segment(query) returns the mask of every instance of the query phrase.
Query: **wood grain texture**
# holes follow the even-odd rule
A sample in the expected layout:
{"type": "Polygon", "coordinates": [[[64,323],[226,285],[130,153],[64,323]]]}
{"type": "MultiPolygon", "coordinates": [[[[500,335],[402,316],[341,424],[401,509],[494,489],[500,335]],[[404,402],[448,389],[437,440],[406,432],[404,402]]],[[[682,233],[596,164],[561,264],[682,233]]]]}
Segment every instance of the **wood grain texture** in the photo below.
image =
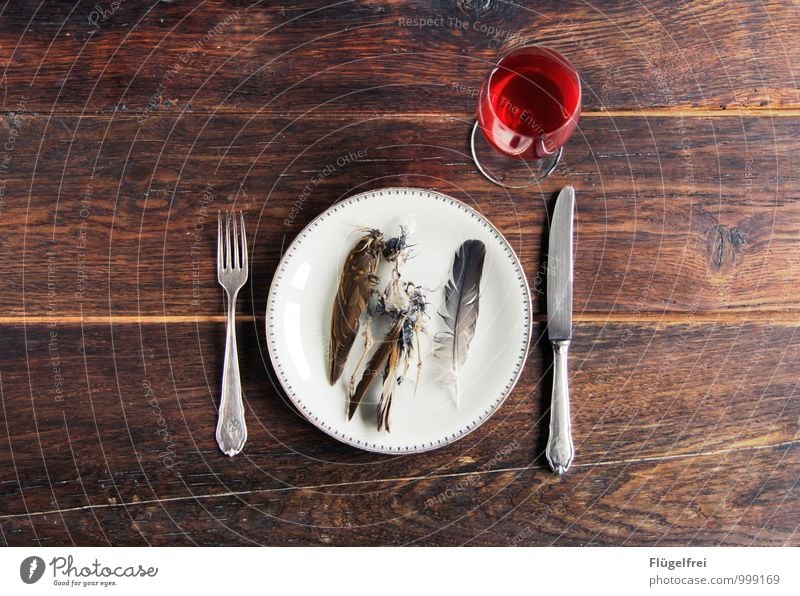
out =
{"type": "Polygon", "coordinates": [[[798,276],[800,272],[800,93],[797,87],[799,10],[790,0],[758,2],[496,2],[488,14],[465,16],[450,1],[266,2],[207,0],[108,3],[22,0],[0,6],[0,427],[0,543],[10,545],[389,545],[800,545],[797,371],[800,367],[798,276]],[[519,254],[534,293],[535,339],[522,379],[498,413],[479,430],[445,449],[416,456],[386,457],[354,450],[318,432],[290,407],[276,384],[264,347],[263,316],[268,285],[282,252],[304,225],[336,201],[355,192],[395,185],[439,189],[477,208],[502,230],[519,254]],[[493,60],[515,44],[533,41],[565,52],[582,75],[585,114],[557,172],[538,187],[506,194],[480,177],[467,153],[476,93],[493,60]],[[571,362],[576,463],[567,476],[554,478],[544,464],[550,361],[544,326],[544,245],[553,194],[567,182],[577,189],[575,328],[571,362]],[[230,460],[214,444],[224,334],[221,291],[214,280],[215,211],[232,207],[247,210],[253,269],[240,305],[239,339],[250,436],[244,455],[230,460]]]}
{"type": "Polygon", "coordinates": [[[357,451],[322,434],[294,412],[274,386],[256,321],[240,322],[240,344],[250,435],[243,457],[229,459],[217,450],[213,436],[220,371],[215,355],[223,344],[223,326],[33,326],[9,335],[2,360],[3,434],[9,437],[0,460],[0,525],[9,544],[25,544],[32,531],[54,539],[44,544],[92,543],[137,544],[146,542],[245,543],[455,543],[500,544],[522,531],[519,544],[645,543],[680,544],[798,544],[794,503],[800,409],[795,397],[800,351],[795,340],[796,325],[577,325],[573,346],[572,386],[577,457],[575,472],[559,480],[551,476],[542,457],[546,432],[548,346],[539,329],[521,383],[499,412],[476,432],[447,448],[416,456],[391,457],[357,451]],[[550,516],[554,518],[527,531],[522,521],[550,516]],[[55,387],[53,358],[58,358],[61,391],[55,387]],[[29,370],[13,365],[24,354],[29,370]]]}
{"type": "Polygon", "coordinates": [[[532,545],[587,546],[612,545],[645,546],[796,545],[800,516],[785,496],[795,490],[794,480],[800,472],[790,446],[755,452],[735,453],[683,460],[619,464],[605,468],[606,477],[598,481],[596,468],[577,467],[562,481],[539,469],[505,470],[483,476],[459,475],[370,483],[360,495],[347,495],[328,488],[267,490],[156,502],[117,503],[90,509],[2,519],[0,525],[9,544],[38,544],[54,546],[77,544],[142,546],[157,545],[362,545],[521,546],[532,545]],[[781,464],[769,479],[758,470],[762,457],[781,464]],[[672,478],[668,487],[658,487],[656,478],[672,478]]]}
{"type": "Polygon", "coordinates": [[[278,4],[266,2],[185,0],[174,4],[123,2],[116,11],[98,12],[94,4],[66,0],[43,3],[31,1],[6,3],[0,16],[0,46],[8,49],[0,66],[4,72],[0,106],[9,111],[25,96],[32,111],[129,112],[212,110],[267,111],[281,114],[320,109],[345,113],[394,114],[401,111],[470,114],[474,108],[469,90],[479,87],[488,68],[508,47],[531,42],[561,50],[574,61],[584,80],[584,103],[587,110],[697,107],[714,109],[800,107],[796,70],[800,53],[794,34],[800,24],[798,5],[788,0],[748,3],[668,2],[558,2],[495,2],[490,12],[476,17],[461,14],[450,0],[407,2],[396,0],[278,4]]]}
{"type": "MultiPolygon", "coordinates": [[[[269,283],[283,250],[307,223],[338,199],[356,192],[395,185],[433,188],[455,196],[483,212],[504,232],[519,254],[536,294],[541,299],[547,214],[556,191],[567,182],[577,189],[575,315],[642,314],[689,317],[699,312],[730,313],[745,317],[754,309],[800,315],[793,288],[800,282],[799,172],[800,118],[738,118],[585,118],[557,173],[537,188],[504,193],[481,177],[467,156],[469,122],[459,118],[298,118],[187,115],[177,118],[158,115],[142,126],[128,116],[24,118],[12,155],[0,228],[4,231],[0,262],[13,287],[25,292],[0,294],[4,316],[130,316],[206,317],[220,314],[222,295],[215,282],[215,219],[218,209],[237,208],[247,210],[253,272],[242,309],[262,315],[269,283]]],[[[536,300],[536,312],[544,313],[544,300],[536,300]]]]}

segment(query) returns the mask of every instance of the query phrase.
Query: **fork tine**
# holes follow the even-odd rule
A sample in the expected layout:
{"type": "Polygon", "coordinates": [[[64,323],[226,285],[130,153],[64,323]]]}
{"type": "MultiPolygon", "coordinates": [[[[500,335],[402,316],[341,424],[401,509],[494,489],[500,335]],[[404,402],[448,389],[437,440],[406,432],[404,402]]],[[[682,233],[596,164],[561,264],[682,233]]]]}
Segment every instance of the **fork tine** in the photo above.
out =
{"type": "Polygon", "coordinates": [[[231,221],[230,212],[226,210],[225,240],[225,251],[226,249],[225,267],[228,271],[232,268],[231,249],[231,242],[230,233],[231,221]]]}
{"type": "Polygon", "coordinates": [[[241,251],[240,255],[241,259],[242,267],[245,271],[248,271],[248,254],[247,241],[245,229],[243,212],[240,211],[239,215],[240,217],[241,245],[241,251]]]}
{"type": "Polygon", "coordinates": [[[241,270],[241,256],[239,232],[238,228],[237,219],[235,211],[231,211],[232,232],[233,254],[233,268],[237,270],[241,270]]]}
{"type": "Polygon", "coordinates": [[[220,211],[218,211],[218,239],[217,262],[217,271],[219,276],[224,267],[223,256],[223,247],[222,224],[222,215],[220,211]]]}

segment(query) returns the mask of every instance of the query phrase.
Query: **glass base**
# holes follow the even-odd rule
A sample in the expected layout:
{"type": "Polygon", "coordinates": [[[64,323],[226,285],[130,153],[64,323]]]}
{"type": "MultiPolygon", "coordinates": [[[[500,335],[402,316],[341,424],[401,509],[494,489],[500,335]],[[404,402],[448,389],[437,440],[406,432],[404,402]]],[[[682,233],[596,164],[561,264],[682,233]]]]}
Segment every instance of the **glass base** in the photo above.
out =
{"type": "Polygon", "coordinates": [[[549,176],[559,163],[563,148],[559,148],[551,157],[536,160],[528,161],[501,153],[486,140],[476,120],[472,130],[471,141],[471,150],[473,159],[480,172],[490,181],[505,188],[516,189],[526,188],[543,180],[549,176]]]}

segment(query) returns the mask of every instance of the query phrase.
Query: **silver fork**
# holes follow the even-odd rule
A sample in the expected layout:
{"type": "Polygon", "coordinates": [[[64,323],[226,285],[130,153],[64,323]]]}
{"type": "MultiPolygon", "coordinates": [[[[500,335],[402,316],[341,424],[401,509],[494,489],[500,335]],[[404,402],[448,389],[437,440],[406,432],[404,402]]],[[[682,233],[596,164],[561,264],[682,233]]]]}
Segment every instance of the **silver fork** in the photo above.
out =
{"type": "Polygon", "coordinates": [[[216,431],[216,439],[219,446],[226,455],[234,456],[243,450],[247,437],[238,360],[235,320],[235,307],[238,293],[248,279],[248,254],[243,214],[239,213],[237,226],[237,215],[226,211],[224,239],[223,244],[223,215],[218,212],[218,240],[217,265],[218,281],[227,293],[226,345],[218,423],[216,431]]]}

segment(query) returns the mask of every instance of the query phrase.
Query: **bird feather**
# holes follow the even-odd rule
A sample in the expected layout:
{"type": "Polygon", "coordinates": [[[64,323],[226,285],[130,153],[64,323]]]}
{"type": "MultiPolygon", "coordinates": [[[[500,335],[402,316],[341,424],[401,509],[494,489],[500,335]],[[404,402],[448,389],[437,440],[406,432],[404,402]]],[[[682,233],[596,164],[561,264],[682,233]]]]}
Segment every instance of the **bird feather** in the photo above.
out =
{"type": "Polygon", "coordinates": [[[342,270],[332,313],[328,371],[330,385],[335,384],[342,374],[347,358],[360,328],[360,319],[368,307],[371,293],[377,281],[376,274],[383,248],[382,234],[377,230],[370,230],[359,241],[347,256],[342,270]]]}
{"type": "Polygon", "coordinates": [[[388,361],[384,370],[384,379],[382,392],[377,406],[378,428],[378,432],[384,429],[388,432],[390,431],[389,420],[389,415],[393,397],[398,384],[398,368],[403,355],[402,341],[396,341],[393,346],[389,351],[388,361]]]}
{"type": "MultiPolygon", "coordinates": [[[[398,319],[390,329],[368,363],[360,380],[349,400],[348,419],[351,419],[354,414],[356,409],[374,380],[379,374],[383,373],[386,381],[386,373],[389,362],[392,360],[392,353],[400,349],[400,344],[399,340],[402,332],[403,323],[403,319],[398,319]]],[[[397,357],[395,354],[394,358],[396,362],[397,357]]]]}
{"type": "Polygon", "coordinates": [[[472,239],[464,242],[455,253],[451,277],[444,288],[444,308],[439,314],[448,330],[435,334],[434,356],[438,358],[443,366],[442,380],[452,386],[457,407],[460,401],[458,375],[467,358],[470,344],[474,336],[479,312],[480,286],[485,258],[485,244],[479,240],[472,239]]]}

